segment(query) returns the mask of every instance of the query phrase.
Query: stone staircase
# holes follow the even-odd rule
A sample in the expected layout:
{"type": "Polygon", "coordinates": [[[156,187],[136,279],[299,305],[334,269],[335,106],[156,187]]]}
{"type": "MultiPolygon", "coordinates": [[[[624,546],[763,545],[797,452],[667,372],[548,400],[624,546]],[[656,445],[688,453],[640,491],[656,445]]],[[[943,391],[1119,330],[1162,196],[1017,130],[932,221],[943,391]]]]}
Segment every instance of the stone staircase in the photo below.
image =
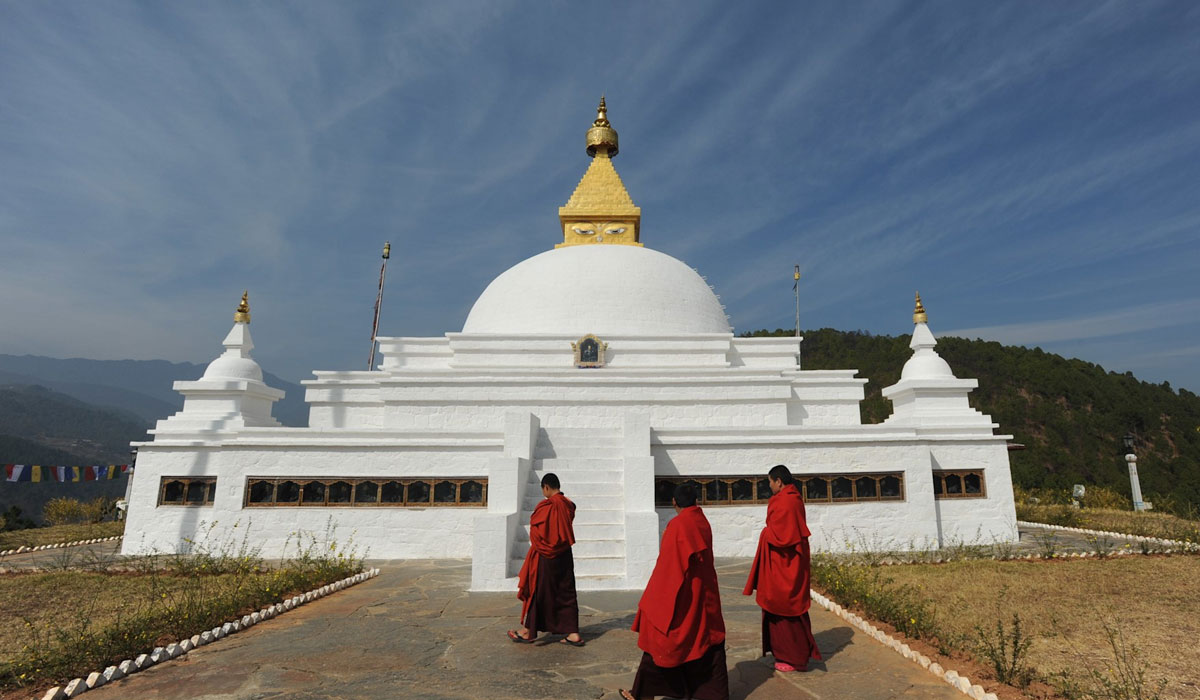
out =
{"type": "Polygon", "coordinates": [[[518,572],[529,548],[529,517],[542,497],[540,480],[548,472],[558,474],[564,494],[577,505],[574,523],[575,543],[573,550],[577,590],[594,590],[621,588],[626,580],[626,542],[624,504],[624,459],[622,455],[622,436],[619,430],[606,431],[591,429],[541,429],[533,453],[532,467],[524,492],[521,516],[521,528],[513,545],[510,572],[518,572]]]}

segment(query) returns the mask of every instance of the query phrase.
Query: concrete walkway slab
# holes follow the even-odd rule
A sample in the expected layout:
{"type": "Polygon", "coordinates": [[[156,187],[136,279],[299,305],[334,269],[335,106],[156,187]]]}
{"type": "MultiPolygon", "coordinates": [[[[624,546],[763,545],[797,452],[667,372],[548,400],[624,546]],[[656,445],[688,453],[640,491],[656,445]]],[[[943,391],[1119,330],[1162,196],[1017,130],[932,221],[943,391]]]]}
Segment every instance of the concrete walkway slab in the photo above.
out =
{"type": "MultiPolygon", "coordinates": [[[[87,693],[88,700],[147,699],[386,698],[472,699],[481,698],[618,698],[617,689],[630,686],[640,655],[631,624],[639,592],[581,593],[581,627],[588,646],[574,649],[549,636],[533,646],[509,643],[504,630],[516,626],[520,605],[512,593],[467,593],[471,565],[465,560],[379,562],[383,575],[191,652],[185,656],[87,693]]],[[[751,598],[740,595],[750,560],[721,559],[717,560],[727,629],[727,653],[733,698],[760,700],[791,698],[881,700],[887,698],[926,698],[960,700],[963,696],[913,663],[856,631],[831,613],[813,608],[813,630],[826,661],[812,664],[810,673],[775,674],[768,659],[760,658],[760,612],[751,598]]]]}

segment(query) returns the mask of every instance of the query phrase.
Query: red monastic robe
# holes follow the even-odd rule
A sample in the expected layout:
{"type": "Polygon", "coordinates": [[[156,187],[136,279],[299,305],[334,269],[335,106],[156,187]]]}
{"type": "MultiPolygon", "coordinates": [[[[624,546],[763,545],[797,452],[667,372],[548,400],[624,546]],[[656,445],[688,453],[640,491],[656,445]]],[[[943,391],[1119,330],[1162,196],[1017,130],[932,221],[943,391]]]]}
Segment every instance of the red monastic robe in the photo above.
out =
{"type": "Polygon", "coordinates": [[[520,620],[525,621],[530,604],[533,599],[538,576],[539,555],[554,559],[566,552],[574,544],[573,523],[576,505],[560,492],[541,501],[531,515],[530,547],[518,577],[518,599],[524,601],[520,620]]]}
{"type": "Polygon", "coordinates": [[[788,484],[768,500],[766,526],[761,533],[757,551],[743,595],[749,595],[757,588],[756,602],[763,610],[776,615],[794,617],[808,612],[810,605],[810,552],[808,539],[811,534],[806,524],[804,504],[796,485],[788,484]]]}
{"type": "Polygon", "coordinates": [[[721,609],[718,584],[713,561],[711,528],[700,507],[692,506],[683,509],[668,524],[664,532],[656,565],[640,601],[632,629],[639,632],[638,647],[651,655],[655,665],[666,668],[675,667],[703,656],[711,647],[724,641],[725,629],[721,609]]]}

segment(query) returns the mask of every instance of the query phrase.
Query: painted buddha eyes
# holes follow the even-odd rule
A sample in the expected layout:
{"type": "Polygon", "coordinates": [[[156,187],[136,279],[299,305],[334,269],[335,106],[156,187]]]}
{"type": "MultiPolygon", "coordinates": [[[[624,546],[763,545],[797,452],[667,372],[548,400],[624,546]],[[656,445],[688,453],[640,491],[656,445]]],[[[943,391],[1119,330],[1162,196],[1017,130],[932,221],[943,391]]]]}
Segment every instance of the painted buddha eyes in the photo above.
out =
{"type": "Polygon", "coordinates": [[[596,235],[596,242],[602,242],[605,235],[618,235],[624,233],[628,227],[618,226],[607,226],[601,227],[603,232],[597,236],[597,226],[575,226],[571,227],[572,231],[579,235],[584,236],[596,235]]]}

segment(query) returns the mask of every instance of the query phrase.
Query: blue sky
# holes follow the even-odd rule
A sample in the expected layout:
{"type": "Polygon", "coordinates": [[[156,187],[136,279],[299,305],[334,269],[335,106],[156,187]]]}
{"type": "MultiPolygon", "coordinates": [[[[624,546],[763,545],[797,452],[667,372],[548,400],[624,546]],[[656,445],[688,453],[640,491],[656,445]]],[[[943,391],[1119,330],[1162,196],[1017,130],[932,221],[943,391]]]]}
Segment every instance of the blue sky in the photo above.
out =
{"type": "Polygon", "coordinates": [[[603,92],[623,147],[615,164],[643,215],[642,241],[695,266],[720,293],[737,331],[793,325],[792,264],[802,265],[802,326],[909,333],[913,289],[922,291],[933,330],[1043,348],[1200,392],[1200,4],[1186,2],[972,3],[953,2],[775,3],[502,3],[282,2],[133,3],[4,2],[0,11],[0,353],[205,361],[216,355],[242,288],[250,288],[257,358],[267,369],[296,380],[315,370],[365,367],[381,244],[394,243],[381,335],[434,335],[459,330],[475,298],[495,275],[560,240],[556,215],[588,164],[582,140],[603,92]]]}

